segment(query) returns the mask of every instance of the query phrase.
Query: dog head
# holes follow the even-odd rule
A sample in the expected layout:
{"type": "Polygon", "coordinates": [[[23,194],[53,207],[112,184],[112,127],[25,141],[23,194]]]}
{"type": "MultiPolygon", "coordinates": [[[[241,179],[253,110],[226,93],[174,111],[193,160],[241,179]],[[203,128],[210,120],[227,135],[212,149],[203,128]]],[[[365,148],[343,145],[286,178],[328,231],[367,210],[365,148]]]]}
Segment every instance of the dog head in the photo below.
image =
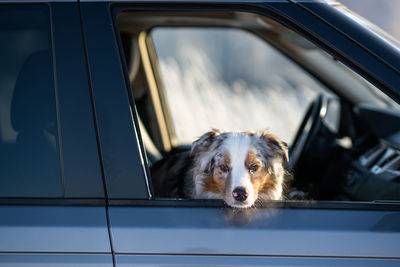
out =
{"type": "Polygon", "coordinates": [[[222,199],[230,206],[234,207],[245,208],[253,206],[256,201],[269,200],[280,200],[282,193],[282,189],[284,174],[284,169],[283,164],[288,161],[288,146],[277,137],[265,131],[259,132],[222,132],[215,130],[205,134],[193,143],[191,152],[194,159],[193,177],[194,181],[194,191],[193,193],[195,198],[209,198],[222,199]]]}

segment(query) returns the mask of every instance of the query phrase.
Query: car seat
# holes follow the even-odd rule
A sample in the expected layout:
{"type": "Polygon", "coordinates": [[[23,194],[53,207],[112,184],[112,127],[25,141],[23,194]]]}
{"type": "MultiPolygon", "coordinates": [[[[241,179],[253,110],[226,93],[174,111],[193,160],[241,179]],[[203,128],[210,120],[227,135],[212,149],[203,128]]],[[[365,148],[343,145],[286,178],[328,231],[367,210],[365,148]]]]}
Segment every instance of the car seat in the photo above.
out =
{"type": "Polygon", "coordinates": [[[57,127],[57,118],[52,57],[49,50],[32,53],[26,60],[21,69],[17,78],[12,98],[11,109],[11,123],[14,130],[18,133],[16,139],[14,153],[10,156],[8,164],[11,168],[7,176],[3,178],[0,188],[1,195],[16,196],[28,196],[32,197],[43,196],[59,197],[63,194],[62,185],[57,127]]]}

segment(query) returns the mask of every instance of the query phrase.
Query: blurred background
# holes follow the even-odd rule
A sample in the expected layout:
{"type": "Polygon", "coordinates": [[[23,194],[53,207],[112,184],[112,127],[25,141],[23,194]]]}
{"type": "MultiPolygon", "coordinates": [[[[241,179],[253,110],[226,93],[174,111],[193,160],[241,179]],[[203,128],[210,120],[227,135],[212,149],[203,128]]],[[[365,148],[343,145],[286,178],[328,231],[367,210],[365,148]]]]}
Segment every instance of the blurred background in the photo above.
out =
{"type": "Polygon", "coordinates": [[[400,25],[399,21],[400,7],[400,0],[338,0],[350,9],[372,22],[393,36],[400,41],[400,25]]]}

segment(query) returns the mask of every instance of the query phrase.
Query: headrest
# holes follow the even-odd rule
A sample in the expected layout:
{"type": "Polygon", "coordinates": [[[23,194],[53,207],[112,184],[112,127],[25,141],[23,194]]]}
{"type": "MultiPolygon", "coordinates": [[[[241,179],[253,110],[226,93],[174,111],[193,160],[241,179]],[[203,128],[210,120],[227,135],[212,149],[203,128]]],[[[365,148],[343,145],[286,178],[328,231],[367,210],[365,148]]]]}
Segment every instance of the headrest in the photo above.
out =
{"type": "Polygon", "coordinates": [[[13,94],[11,109],[11,121],[13,129],[18,132],[45,129],[54,134],[56,131],[56,109],[53,67],[52,57],[50,51],[44,50],[32,54],[27,58],[22,67],[17,78],[13,94]]]}

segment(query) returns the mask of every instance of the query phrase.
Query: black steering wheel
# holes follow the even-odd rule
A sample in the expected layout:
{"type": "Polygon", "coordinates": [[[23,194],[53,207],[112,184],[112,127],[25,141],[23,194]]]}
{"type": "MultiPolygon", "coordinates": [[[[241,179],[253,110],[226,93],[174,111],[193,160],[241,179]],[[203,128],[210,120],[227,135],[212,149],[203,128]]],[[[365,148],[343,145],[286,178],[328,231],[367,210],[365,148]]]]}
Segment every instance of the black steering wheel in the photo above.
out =
{"type": "Polygon", "coordinates": [[[289,164],[292,170],[295,170],[297,165],[302,157],[305,155],[310,148],[310,146],[320,130],[323,123],[323,119],[326,114],[328,102],[328,98],[320,93],[310,105],[302,122],[298,130],[295,138],[290,150],[290,160],[289,164]]]}

